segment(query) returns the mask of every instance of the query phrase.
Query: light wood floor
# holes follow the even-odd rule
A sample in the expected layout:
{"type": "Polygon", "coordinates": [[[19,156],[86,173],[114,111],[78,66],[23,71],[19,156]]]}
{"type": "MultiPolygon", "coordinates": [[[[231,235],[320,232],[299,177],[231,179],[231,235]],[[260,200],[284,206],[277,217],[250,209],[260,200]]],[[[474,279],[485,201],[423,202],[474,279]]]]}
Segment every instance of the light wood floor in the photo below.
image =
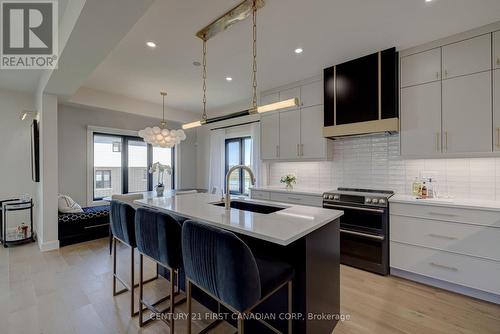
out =
{"type": "MultiPolygon", "coordinates": [[[[169,333],[168,326],[158,321],[142,329],[138,328],[138,319],[129,317],[129,301],[127,293],[113,298],[111,292],[111,278],[112,260],[108,252],[106,239],[61,248],[57,251],[41,253],[34,244],[0,250],[0,334],[24,334],[121,333],[169,333]]],[[[383,277],[343,266],[341,270],[341,305],[342,313],[350,316],[350,320],[339,323],[334,334],[367,333],[500,333],[500,306],[491,304],[393,277],[383,277]]],[[[152,299],[168,294],[166,280],[160,279],[147,285],[146,295],[152,299]]],[[[127,269],[128,252],[124,247],[120,252],[122,276],[127,269]]],[[[233,333],[234,329],[227,324],[217,328],[213,333],[233,333]]],[[[185,321],[177,321],[176,333],[185,333],[185,321]]],[[[154,266],[148,263],[146,278],[153,274],[154,266]]],[[[193,327],[198,331],[207,324],[199,322],[193,327]]],[[[205,311],[200,305],[194,305],[194,311],[205,311]]],[[[184,312],[184,306],[179,306],[179,312],[184,312]]]]}

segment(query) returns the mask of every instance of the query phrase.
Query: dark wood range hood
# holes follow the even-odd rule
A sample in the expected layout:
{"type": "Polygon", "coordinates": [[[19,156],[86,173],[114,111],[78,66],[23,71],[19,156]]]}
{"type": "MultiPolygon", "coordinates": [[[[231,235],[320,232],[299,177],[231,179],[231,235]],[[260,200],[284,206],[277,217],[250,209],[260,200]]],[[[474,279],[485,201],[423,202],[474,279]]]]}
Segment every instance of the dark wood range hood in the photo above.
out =
{"type": "Polygon", "coordinates": [[[399,107],[398,94],[398,54],[395,48],[392,48],[324,69],[324,121],[323,136],[331,138],[362,135],[387,132],[399,132],[399,124],[398,111],[399,107]]]}

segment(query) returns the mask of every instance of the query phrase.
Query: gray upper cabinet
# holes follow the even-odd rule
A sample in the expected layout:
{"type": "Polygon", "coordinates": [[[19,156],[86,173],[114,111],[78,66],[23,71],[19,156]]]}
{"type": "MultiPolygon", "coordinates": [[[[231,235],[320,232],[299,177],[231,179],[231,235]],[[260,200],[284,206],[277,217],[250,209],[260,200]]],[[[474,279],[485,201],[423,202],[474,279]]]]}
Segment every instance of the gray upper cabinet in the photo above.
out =
{"type": "Polygon", "coordinates": [[[494,143],[493,147],[495,151],[500,151],[500,69],[493,71],[493,127],[494,135],[493,133],[494,143]]]}
{"type": "Polygon", "coordinates": [[[493,48],[494,46],[493,55],[493,67],[499,69],[500,69],[500,31],[498,31],[493,33],[493,48]]]}
{"type": "Polygon", "coordinates": [[[279,92],[274,93],[268,94],[261,96],[260,101],[260,105],[265,105],[273,103],[278,102],[280,101],[280,97],[279,92]]]}
{"type": "Polygon", "coordinates": [[[271,160],[279,158],[279,129],[279,113],[270,113],[261,115],[261,159],[266,160],[271,160]]]}
{"type": "Polygon", "coordinates": [[[487,34],[472,38],[459,42],[447,45],[442,47],[442,61],[443,79],[449,79],[454,77],[476,73],[489,70],[491,69],[491,34],[487,34]]]}
{"type": "Polygon", "coordinates": [[[279,158],[288,160],[300,158],[300,109],[294,109],[296,110],[284,111],[279,113],[280,128],[279,143],[279,158]]]}
{"type": "Polygon", "coordinates": [[[322,132],[324,112],[323,114],[323,105],[314,105],[316,106],[304,107],[301,110],[301,120],[300,124],[301,142],[299,149],[300,156],[305,159],[320,159],[325,157],[327,153],[326,150],[327,142],[323,136],[322,132]]]}
{"type": "Polygon", "coordinates": [[[492,151],[492,112],[491,79],[491,71],[458,77],[443,81],[442,86],[442,102],[443,152],[452,154],[455,153],[483,153],[492,151]]]}
{"type": "Polygon", "coordinates": [[[437,48],[431,50],[410,55],[401,58],[401,87],[406,87],[441,80],[441,48],[437,48]]]}
{"type": "Polygon", "coordinates": [[[323,96],[324,92],[323,85],[323,81],[317,81],[310,83],[303,86],[301,88],[300,102],[302,107],[308,107],[318,105],[323,105],[324,101],[323,96]]]}

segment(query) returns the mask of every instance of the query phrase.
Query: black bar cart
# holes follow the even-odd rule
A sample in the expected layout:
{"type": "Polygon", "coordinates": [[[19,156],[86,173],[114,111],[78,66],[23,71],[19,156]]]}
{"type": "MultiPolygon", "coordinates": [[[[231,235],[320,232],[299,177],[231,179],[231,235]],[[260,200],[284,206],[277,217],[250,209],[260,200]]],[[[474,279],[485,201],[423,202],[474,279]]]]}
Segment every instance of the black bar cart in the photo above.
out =
{"type": "Polygon", "coordinates": [[[11,199],[0,201],[0,241],[6,249],[10,245],[20,244],[28,242],[35,242],[35,237],[33,227],[33,207],[34,207],[32,199],[11,199]],[[9,227],[9,213],[21,211],[24,211],[29,210],[29,223],[25,224],[24,222],[20,225],[13,229],[9,227]]]}

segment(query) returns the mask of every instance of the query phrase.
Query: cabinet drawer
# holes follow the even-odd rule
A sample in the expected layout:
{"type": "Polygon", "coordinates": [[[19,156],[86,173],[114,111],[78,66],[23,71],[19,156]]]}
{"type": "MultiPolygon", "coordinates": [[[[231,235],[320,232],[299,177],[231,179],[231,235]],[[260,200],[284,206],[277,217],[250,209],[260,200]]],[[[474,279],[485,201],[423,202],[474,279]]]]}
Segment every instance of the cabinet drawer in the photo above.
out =
{"type": "Polygon", "coordinates": [[[445,221],[456,222],[495,227],[500,227],[500,212],[469,209],[443,207],[431,205],[418,205],[399,203],[390,203],[390,211],[391,215],[395,215],[420,218],[445,221]]]}
{"type": "Polygon", "coordinates": [[[270,193],[268,192],[255,190],[251,190],[251,197],[252,199],[256,199],[269,200],[270,198],[270,193]]]}
{"type": "Polygon", "coordinates": [[[482,226],[462,224],[449,222],[391,215],[390,226],[390,240],[415,245],[429,247],[442,250],[500,261],[500,229],[482,226]]]}
{"type": "Polygon", "coordinates": [[[450,282],[496,294],[500,294],[500,262],[479,259],[472,257],[434,250],[422,247],[401,244],[396,242],[391,242],[391,267],[450,282]]]}
{"type": "Polygon", "coordinates": [[[322,207],[322,197],[320,196],[303,195],[299,195],[291,193],[290,194],[280,193],[270,193],[270,200],[275,201],[287,203],[291,203],[311,206],[322,207]]]}

